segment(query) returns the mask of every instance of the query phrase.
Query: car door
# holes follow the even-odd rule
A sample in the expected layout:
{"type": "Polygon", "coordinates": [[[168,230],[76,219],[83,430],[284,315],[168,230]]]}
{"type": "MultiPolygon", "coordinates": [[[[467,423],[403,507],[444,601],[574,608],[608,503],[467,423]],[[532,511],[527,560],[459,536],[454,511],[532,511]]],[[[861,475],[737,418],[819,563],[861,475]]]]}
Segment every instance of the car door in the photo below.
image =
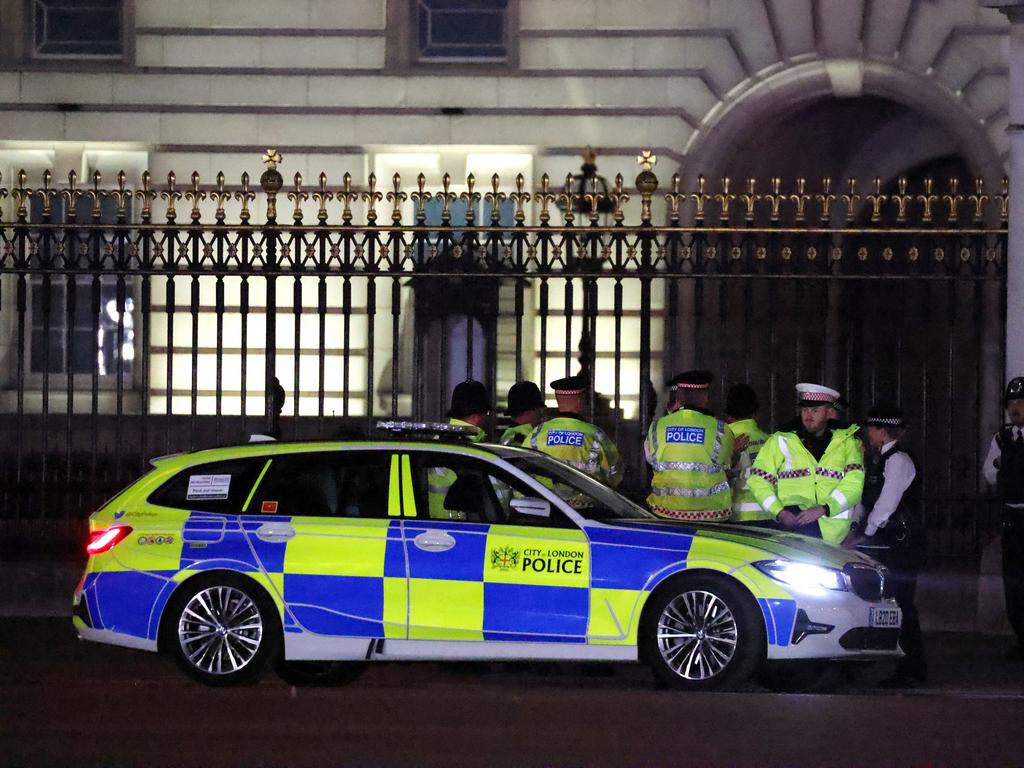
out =
{"type": "Polygon", "coordinates": [[[527,642],[586,642],[589,610],[590,554],[586,536],[573,522],[553,508],[548,519],[516,514],[511,500],[543,496],[539,490],[495,464],[453,452],[425,451],[411,452],[409,462],[402,465],[411,473],[412,498],[403,498],[406,551],[409,571],[409,639],[527,642]],[[428,494],[437,492],[437,478],[444,474],[450,479],[441,513],[435,503],[432,518],[428,494]]]}
{"type": "Polygon", "coordinates": [[[406,636],[406,569],[399,521],[400,507],[397,493],[392,494],[392,484],[398,480],[397,460],[390,451],[353,450],[328,452],[295,453],[273,457],[251,499],[246,527],[264,568],[280,591],[285,607],[285,631],[337,637],[385,638],[406,636]]]}

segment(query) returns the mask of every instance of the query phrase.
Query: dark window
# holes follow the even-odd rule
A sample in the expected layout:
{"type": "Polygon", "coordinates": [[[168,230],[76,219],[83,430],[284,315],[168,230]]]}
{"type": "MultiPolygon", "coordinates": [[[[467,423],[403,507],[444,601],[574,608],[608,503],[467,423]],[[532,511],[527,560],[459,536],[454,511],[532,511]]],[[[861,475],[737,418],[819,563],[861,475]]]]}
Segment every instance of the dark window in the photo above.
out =
{"type": "Polygon", "coordinates": [[[123,23],[122,0],[32,0],[32,38],[35,57],[83,57],[120,58],[123,54],[123,23]]]}
{"type": "MultiPolygon", "coordinates": [[[[135,333],[133,289],[131,279],[123,278],[123,320],[120,338],[118,328],[117,277],[103,276],[99,280],[98,312],[94,313],[94,289],[92,276],[79,274],[69,281],[65,275],[51,276],[48,286],[40,275],[31,276],[31,324],[30,371],[37,374],[56,373],[91,374],[95,367],[99,376],[114,376],[120,371],[123,379],[130,380],[132,375],[135,333]],[[73,290],[73,314],[69,316],[69,289],[73,290]]],[[[106,252],[108,244],[115,250],[123,245],[114,239],[112,233],[96,233],[91,237],[86,231],[69,229],[53,231],[55,239],[44,240],[39,244],[40,259],[47,257],[57,266],[67,257],[58,253],[61,245],[65,254],[76,254],[81,265],[86,265],[97,250],[106,252]]],[[[103,201],[99,220],[106,225],[116,223],[118,216],[117,203],[110,196],[103,201]]],[[[80,197],[76,206],[77,221],[92,222],[92,200],[80,197]]],[[[65,219],[65,198],[54,197],[49,221],[62,223],[65,219]]],[[[34,196],[29,214],[31,223],[42,223],[42,203],[34,196]]],[[[130,201],[125,201],[125,217],[130,218],[130,201]]]]}
{"type": "Polygon", "coordinates": [[[510,505],[514,498],[541,498],[540,493],[534,488],[494,466],[474,459],[453,455],[426,453],[412,453],[413,486],[418,517],[474,522],[556,527],[576,527],[561,512],[553,507],[549,518],[518,514],[510,505]]]}
{"type": "Polygon", "coordinates": [[[508,54],[506,39],[507,15],[507,0],[417,0],[416,11],[416,26],[419,60],[450,61],[468,60],[501,61],[506,59],[508,54]]]}
{"type": "Polygon", "coordinates": [[[374,518],[386,518],[388,514],[388,492],[390,476],[390,454],[384,451],[294,454],[274,458],[270,468],[260,484],[248,511],[255,514],[273,509],[276,514],[292,516],[328,516],[374,518]]]}
{"type": "Polygon", "coordinates": [[[152,494],[147,501],[152,504],[188,510],[235,514],[241,513],[244,504],[260,472],[266,464],[266,457],[247,459],[241,459],[210,463],[190,468],[177,475],[152,494]]]}

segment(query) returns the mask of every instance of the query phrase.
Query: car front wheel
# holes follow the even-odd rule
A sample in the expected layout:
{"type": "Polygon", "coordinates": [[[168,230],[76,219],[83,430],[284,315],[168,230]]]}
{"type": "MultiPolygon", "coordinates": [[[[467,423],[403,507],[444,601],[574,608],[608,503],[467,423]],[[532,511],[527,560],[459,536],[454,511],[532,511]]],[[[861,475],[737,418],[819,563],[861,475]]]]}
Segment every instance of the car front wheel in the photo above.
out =
{"type": "Polygon", "coordinates": [[[252,682],[278,653],[280,645],[280,632],[276,607],[255,584],[232,574],[212,574],[190,581],[173,600],[165,630],[165,647],[169,647],[180,667],[193,678],[209,685],[227,685],[252,682]]]}
{"type": "Polygon", "coordinates": [[[709,690],[731,687],[746,681],[758,667],[765,655],[765,629],[760,613],[752,597],[736,582],[714,573],[680,577],[657,593],[647,613],[642,638],[644,654],[659,682],[674,689],[709,690]]]}

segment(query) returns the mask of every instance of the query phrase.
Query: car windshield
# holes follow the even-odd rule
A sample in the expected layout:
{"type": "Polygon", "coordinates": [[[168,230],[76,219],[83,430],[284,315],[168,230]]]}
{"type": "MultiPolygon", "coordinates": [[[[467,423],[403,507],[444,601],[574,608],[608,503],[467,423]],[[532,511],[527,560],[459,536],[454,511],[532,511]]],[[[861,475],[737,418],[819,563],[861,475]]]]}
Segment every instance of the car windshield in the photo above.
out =
{"type": "Polygon", "coordinates": [[[552,489],[583,516],[593,520],[626,519],[657,519],[650,511],[579,471],[541,454],[510,456],[507,461],[518,469],[530,475],[546,486],[552,489]]]}

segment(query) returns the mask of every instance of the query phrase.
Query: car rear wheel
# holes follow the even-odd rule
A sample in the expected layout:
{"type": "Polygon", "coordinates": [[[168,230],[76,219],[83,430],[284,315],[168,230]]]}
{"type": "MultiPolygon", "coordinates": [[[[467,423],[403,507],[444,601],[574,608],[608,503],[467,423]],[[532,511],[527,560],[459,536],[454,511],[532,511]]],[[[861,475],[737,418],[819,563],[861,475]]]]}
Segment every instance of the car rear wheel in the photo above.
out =
{"type": "Polygon", "coordinates": [[[277,655],[280,647],[280,631],[276,607],[254,583],[233,574],[214,574],[197,578],[185,585],[169,607],[169,619],[165,626],[165,647],[169,647],[180,667],[193,678],[208,685],[228,685],[252,682],[277,655]]]}
{"type": "Polygon", "coordinates": [[[725,577],[713,573],[681,577],[656,593],[646,614],[642,638],[644,654],[658,681],[667,687],[696,690],[713,690],[737,685],[747,680],[758,667],[765,655],[765,633],[763,620],[752,597],[740,585],[725,577]]]}

